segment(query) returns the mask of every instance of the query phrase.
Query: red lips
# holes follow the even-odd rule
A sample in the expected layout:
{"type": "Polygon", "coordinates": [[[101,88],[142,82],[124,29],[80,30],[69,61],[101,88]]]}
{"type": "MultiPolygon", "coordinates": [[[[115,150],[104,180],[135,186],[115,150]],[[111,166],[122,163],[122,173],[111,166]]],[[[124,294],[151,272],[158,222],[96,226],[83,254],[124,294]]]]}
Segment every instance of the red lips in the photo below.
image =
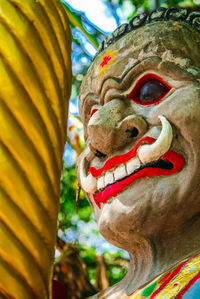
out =
{"type": "MultiPolygon", "coordinates": [[[[120,181],[110,185],[102,191],[96,192],[93,196],[95,202],[100,209],[101,207],[101,203],[107,203],[109,197],[116,197],[118,193],[122,192],[124,188],[133,183],[133,181],[144,177],[164,175],[166,176],[171,175],[180,171],[181,171],[185,163],[184,159],[182,155],[173,151],[169,151],[163,156],[159,158],[163,158],[161,159],[173,163],[173,169],[148,168],[144,168],[140,170],[132,175],[127,177],[120,181]]],[[[135,155],[139,145],[143,141],[149,143],[153,143],[156,139],[149,137],[142,137],[136,144],[132,150],[127,153],[123,155],[119,155],[111,158],[112,159],[107,160],[103,167],[99,169],[93,167],[89,168],[87,173],[91,172],[94,177],[100,176],[103,172],[111,169],[115,166],[126,162],[131,159],[135,155]]]]}
{"type": "Polygon", "coordinates": [[[103,172],[111,169],[115,166],[119,165],[128,161],[133,157],[134,157],[139,146],[141,142],[145,141],[148,143],[152,143],[156,140],[154,138],[150,137],[147,136],[140,139],[138,141],[132,150],[125,154],[121,155],[115,156],[106,161],[106,162],[102,168],[98,169],[91,167],[88,169],[87,174],[90,172],[93,176],[93,177],[97,177],[101,175],[103,172]]]}

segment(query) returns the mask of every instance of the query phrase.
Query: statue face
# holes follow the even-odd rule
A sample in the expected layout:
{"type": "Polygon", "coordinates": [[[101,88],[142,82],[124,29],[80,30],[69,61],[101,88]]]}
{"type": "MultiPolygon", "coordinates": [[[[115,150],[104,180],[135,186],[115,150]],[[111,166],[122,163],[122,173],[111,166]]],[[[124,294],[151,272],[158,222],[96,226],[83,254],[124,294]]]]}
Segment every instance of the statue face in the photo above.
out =
{"type": "Polygon", "coordinates": [[[126,35],[98,55],[89,70],[83,82],[80,94],[80,109],[85,131],[86,148],[78,160],[78,173],[79,179],[86,196],[93,208],[100,231],[107,240],[118,246],[128,250],[134,239],[141,235],[150,238],[156,238],[164,234],[168,235],[172,234],[200,211],[199,184],[200,170],[200,141],[199,137],[200,119],[200,110],[199,105],[200,93],[198,43],[196,35],[189,26],[169,21],[167,27],[165,22],[150,24],[126,35]]]}

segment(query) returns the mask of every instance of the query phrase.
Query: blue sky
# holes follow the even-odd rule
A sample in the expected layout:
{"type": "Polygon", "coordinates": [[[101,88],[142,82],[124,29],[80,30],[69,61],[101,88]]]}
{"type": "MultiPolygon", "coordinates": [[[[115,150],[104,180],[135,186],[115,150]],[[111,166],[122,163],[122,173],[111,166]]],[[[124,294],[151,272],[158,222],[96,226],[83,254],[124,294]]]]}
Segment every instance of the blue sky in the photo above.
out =
{"type": "MultiPolygon", "coordinates": [[[[117,24],[109,9],[108,8],[106,3],[100,0],[66,0],[68,1],[62,0],[64,2],[68,4],[73,8],[79,11],[84,12],[86,17],[93,23],[101,29],[107,33],[112,32],[117,26],[117,24]]],[[[120,8],[118,8],[118,13],[121,18],[123,18],[123,14],[120,8]]]]}

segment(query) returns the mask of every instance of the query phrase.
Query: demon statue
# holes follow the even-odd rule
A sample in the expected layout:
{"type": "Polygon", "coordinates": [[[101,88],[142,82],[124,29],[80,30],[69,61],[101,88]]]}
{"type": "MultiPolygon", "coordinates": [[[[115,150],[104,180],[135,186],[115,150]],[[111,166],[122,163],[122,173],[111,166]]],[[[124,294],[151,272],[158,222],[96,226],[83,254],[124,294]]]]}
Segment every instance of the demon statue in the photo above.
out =
{"type": "Polygon", "coordinates": [[[78,161],[78,174],[80,183],[94,211],[101,234],[111,243],[128,251],[130,255],[130,269],[122,281],[94,297],[114,299],[119,298],[200,298],[200,234],[200,133],[200,19],[200,14],[194,12],[189,14],[185,9],[172,8],[168,9],[160,8],[147,16],[143,14],[136,16],[127,24],[123,24],[104,40],[82,84],[80,94],[80,110],[85,132],[86,147],[78,161]]]}

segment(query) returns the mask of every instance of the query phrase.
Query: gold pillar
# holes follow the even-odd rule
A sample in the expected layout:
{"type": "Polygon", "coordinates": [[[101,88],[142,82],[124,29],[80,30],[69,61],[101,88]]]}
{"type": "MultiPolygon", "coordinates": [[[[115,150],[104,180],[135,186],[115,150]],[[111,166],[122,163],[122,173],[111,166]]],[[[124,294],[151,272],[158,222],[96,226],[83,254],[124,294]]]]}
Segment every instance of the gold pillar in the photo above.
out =
{"type": "Polygon", "coordinates": [[[58,0],[0,0],[0,298],[11,298],[20,299],[39,298],[43,299],[51,298],[51,279],[56,233],[57,214],[59,205],[60,177],[62,166],[62,158],[66,137],[67,109],[71,86],[71,35],[64,9],[58,0]]]}

